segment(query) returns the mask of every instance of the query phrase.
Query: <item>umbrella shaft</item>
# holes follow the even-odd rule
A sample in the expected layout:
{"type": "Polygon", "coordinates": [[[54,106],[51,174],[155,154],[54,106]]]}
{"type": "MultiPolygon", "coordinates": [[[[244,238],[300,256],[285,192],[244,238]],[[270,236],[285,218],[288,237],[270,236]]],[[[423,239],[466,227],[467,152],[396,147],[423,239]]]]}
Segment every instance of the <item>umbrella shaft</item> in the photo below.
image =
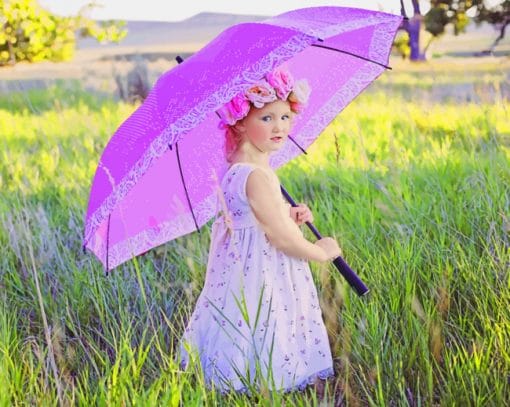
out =
{"type": "MultiPolygon", "coordinates": [[[[363,296],[367,294],[370,291],[357,275],[349,266],[341,256],[339,256],[333,260],[333,263],[338,270],[344,277],[358,295],[363,296]]],[[[285,197],[290,204],[294,207],[298,206],[283,186],[280,186],[282,192],[285,197]]],[[[322,236],[311,222],[306,222],[306,224],[317,238],[321,240],[322,236]]]]}
{"type": "MultiPolygon", "coordinates": [[[[283,194],[287,200],[291,205],[291,206],[295,207],[299,206],[296,203],[289,194],[284,188],[283,186],[280,186],[281,190],[283,194]]],[[[311,222],[306,222],[306,224],[315,236],[318,239],[322,239],[322,237],[318,230],[315,227],[311,222]]]]}

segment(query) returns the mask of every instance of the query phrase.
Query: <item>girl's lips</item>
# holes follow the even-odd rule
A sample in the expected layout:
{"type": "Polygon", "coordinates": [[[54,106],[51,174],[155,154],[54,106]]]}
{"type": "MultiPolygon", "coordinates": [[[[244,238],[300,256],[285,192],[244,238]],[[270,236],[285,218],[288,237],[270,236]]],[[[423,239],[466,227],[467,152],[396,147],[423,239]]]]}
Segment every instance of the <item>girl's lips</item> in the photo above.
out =
{"type": "Polygon", "coordinates": [[[274,137],[270,139],[273,140],[271,141],[278,142],[282,140],[282,137],[274,137]]]}

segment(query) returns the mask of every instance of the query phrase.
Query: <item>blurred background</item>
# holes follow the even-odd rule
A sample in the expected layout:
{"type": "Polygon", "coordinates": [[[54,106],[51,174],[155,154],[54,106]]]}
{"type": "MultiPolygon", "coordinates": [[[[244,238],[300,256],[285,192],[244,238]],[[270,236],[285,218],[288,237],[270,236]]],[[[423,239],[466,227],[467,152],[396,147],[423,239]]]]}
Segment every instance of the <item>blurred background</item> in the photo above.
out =
{"type": "Polygon", "coordinates": [[[246,405],[418,406],[422,405],[503,406],[510,400],[510,71],[510,0],[266,1],[141,1],[113,0],[90,3],[79,0],[0,0],[0,405],[246,405]],[[320,5],[340,5],[374,9],[407,16],[397,34],[387,70],[339,114],[307,152],[276,171],[280,179],[295,200],[310,206],[320,233],[336,237],[348,262],[371,289],[370,296],[361,301],[329,265],[311,263],[332,350],[336,377],[324,391],[289,394],[222,395],[208,391],[198,368],[183,373],[175,363],[177,343],[204,282],[210,235],[207,227],[158,247],[122,265],[105,277],[100,263],[91,253],[83,253],[83,223],[92,180],[102,153],[114,131],[139,106],[160,74],[174,67],[177,54],[186,59],[231,24],[260,20],[292,9],[320,5]]]}
{"type": "MultiPolygon", "coordinates": [[[[86,89],[115,94],[122,99],[137,99],[128,93],[139,92],[142,97],[160,74],[174,66],[176,55],[188,56],[199,49],[228,26],[241,22],[256,21],[296,8],[331,4],[373,9],[406,16],[410,20],[404,21],[396,37],[391,63],[398,72],[430,72],[439,69],[453,74],[455,84],[441,84],[441,89],[434,89],[435,93],[474,99],[477,85],[488,86],[491,81],[497,81],[493,85],[500,87],[509,81],[475,74],[481,70],[497,67],[507,68],[510,51],[510,37],[507,33],[510,11],[509,1],[487,0],[461,1],[397,0],[375,1],[281,1],[276,5],[266,1],[245,3],[226,0],[212,3],[193,2],[173,7],[160,0],[127,3],[117,0],[99,2],[50,0],[1,0],[0,5],[3,32],[0,36],[0,92],[46,87],[58,80],[77,81],[86,89]]],[[[508,97],[508,88],[503,86],[502,95],[508,97]]],[[[427,75],[422,78],[425,83],[430,79],[427,75]]]]}

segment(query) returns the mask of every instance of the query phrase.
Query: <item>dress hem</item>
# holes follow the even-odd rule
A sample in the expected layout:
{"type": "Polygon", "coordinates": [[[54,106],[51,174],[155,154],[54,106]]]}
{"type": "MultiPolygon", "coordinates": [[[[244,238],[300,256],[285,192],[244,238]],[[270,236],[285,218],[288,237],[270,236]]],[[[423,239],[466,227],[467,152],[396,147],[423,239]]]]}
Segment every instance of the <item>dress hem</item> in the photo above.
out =
{"type": "MultiPolygon", "coordinates": [[[[286,393],[294,391],[301,391],[305,390],[307,386],[314,384],[317,379],[325,380],[334,377],[334,371],[331,367],[322,370],[311,375],[306,378],[299,383],[294,385],[272,390],[270,391],[276,391],[286,393]]],[[[249,394],[249,388],[245,386],[235,389],[227,389],[217,388],[223,396],[224,395],[233,392],[244,394],[249,394]]],[[[206,386],[210,389],[212,387],[206,386]]]]}

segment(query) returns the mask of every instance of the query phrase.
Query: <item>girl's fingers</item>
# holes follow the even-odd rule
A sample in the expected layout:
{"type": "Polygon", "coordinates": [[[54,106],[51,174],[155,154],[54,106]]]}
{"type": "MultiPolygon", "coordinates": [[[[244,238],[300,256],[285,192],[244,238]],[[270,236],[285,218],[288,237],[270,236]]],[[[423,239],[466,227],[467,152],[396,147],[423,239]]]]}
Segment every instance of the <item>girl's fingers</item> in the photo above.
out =
{"type": "Polygon", "coordinates": [[[313,217],[305,217],[307,218],[303,218],[303,223],[308,222],[313,222],[313,217]]]}
{"type": "Polygon", "coordinates": [[[291,216],[296,222],[299,225],[303,224],[307,222],[313,222],[313,215],[311,211],[305,204],[299,202],[298,206],[294,207],[291,208],[291,216]]]}
{"type": "Polygon", "coordinates": [[[298,221],[300,221],[302,223],[309,222],[313,222],[313,216],[311,212],[310,211],[306,211],[299,214],[298,215],[298,221]]]}
{"type": "Polygon", "coordinates": [[[296,208],[298,213],[303,213],[310,212],[309,208],[305,206],[300,206],[296,208]]]}

